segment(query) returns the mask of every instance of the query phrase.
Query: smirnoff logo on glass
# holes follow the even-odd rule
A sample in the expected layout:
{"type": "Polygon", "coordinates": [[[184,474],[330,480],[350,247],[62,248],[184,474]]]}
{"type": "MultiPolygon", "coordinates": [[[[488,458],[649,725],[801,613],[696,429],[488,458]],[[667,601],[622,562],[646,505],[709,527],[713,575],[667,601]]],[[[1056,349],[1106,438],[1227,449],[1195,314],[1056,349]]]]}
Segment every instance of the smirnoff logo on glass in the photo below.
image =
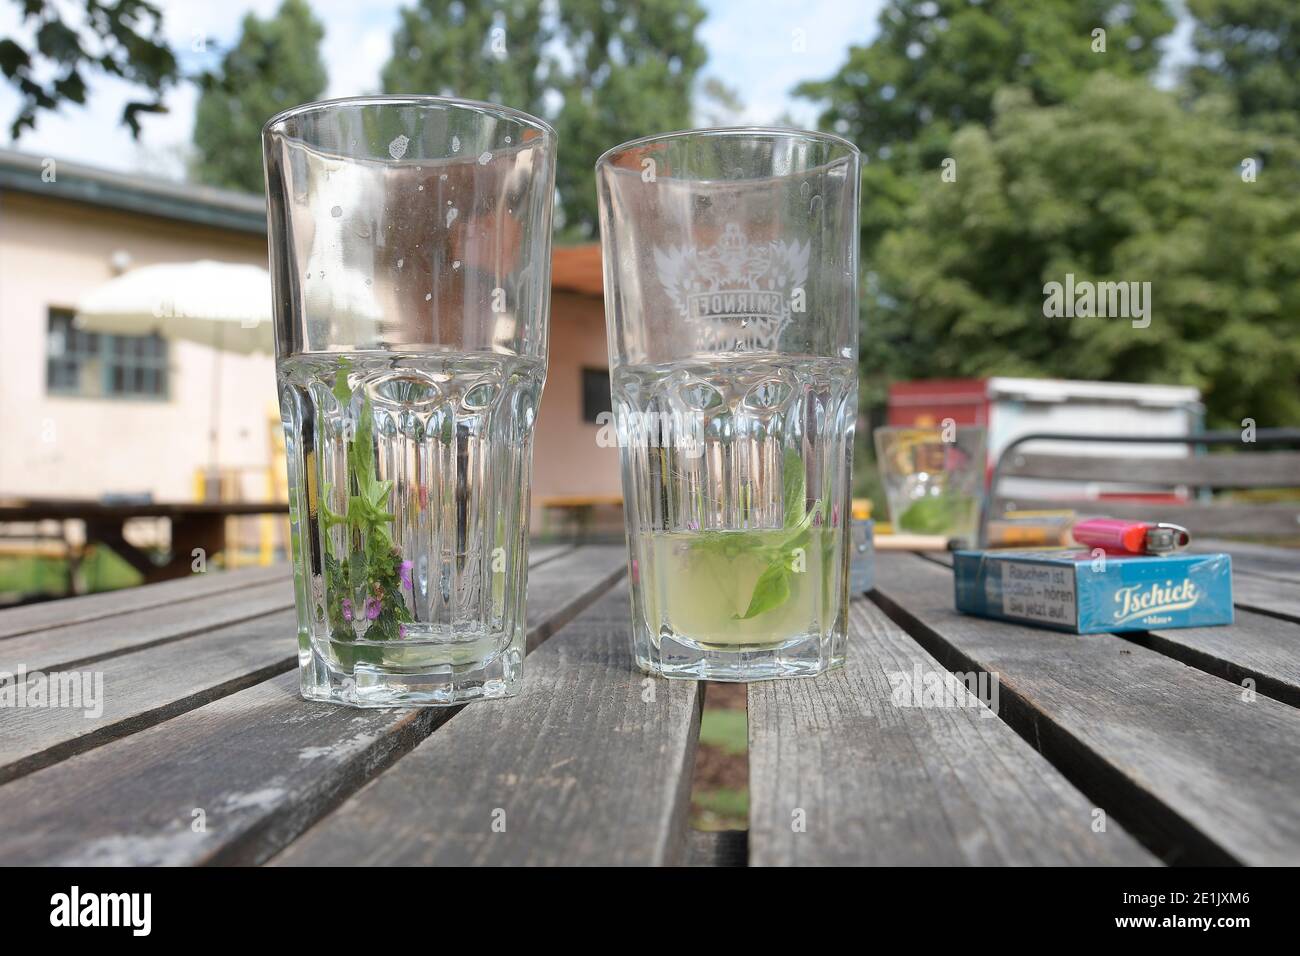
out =
{"type": "Polygon", "coordinates": [[[811,244],[773,240],[751,242],[735,223],[728,223],[716,244],[707,247],[675,246],[655,250],[656,269],[663,288],[682,316],[695,330],[697,349],[712,351],[776,350],[781,333],[795,311],[802,311],[811,244]]]}

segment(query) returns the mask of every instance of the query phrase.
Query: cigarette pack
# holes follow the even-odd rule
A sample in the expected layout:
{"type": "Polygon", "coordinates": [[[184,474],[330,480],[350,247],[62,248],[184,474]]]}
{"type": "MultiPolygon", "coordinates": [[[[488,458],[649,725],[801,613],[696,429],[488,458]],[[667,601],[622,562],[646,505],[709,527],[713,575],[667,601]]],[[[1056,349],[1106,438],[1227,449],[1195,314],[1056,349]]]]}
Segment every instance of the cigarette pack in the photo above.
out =
{"type": "Polygon", "coordinates": [[[1084,550],[1047,550],[959,551],[954,554],[955,605],[959,611],[1083,634],[1223,625],[1233,623],[1231,560],[1228,554],[1172,554],[1160,556],[1116,556],[1084,550]]]}
{"type": "Polygon", "coordinates": [[[872,590],[874,579],[874,550],[873,523],[870,519],[864,520],[854,518],[851,523],[850,592],[853,596],[872,590]]]}

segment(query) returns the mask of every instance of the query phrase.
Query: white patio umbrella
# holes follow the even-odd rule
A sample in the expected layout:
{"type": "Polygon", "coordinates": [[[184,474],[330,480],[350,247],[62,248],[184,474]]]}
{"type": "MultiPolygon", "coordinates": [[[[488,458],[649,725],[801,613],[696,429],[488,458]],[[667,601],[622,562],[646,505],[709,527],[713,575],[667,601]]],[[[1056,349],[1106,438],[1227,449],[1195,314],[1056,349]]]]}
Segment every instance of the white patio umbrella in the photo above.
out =
{"type": "MultiPolygon", "coordinates": [[[[143,335],[155,332],[167,339],[192,341],[214,348],[210,449],[211,467],[216,469],[220,411],[221,353],[226,351],[239,353],[274,352],[271,285],[268,272],[258,266],[203,260],[191,262],[150,265],[130,271],[90,291],[78,304],[74,326],[88,332],[127,335],[143,335]]],[[[354,323],[379,324],[383,314],[370,281],[358,271],[344,268],[328,260],[335,280],[309,284],[303,292],[307,313],[345,317],[354,323]]],[[[314,268],[323,273],[325,261],[338,252],[327,243],[322,254],[311,259],[314,268]]]]}
{"type": "Polygon", "coordinates": [[[75,325],[84,331],[126,335],[140,335],[155,332],[168,339],[181,339],[200,343],[222,350],[242,353],[273,352],[270,279],[266,270],[256,266],[203,260],[194,262],[151,265],[134,269],[92,290],[78,304],[75,325]]]}
{"type": "Polygon", "coordinates": [[[220,408],[221,352],[273,352],[271,285],[267,271],[257,266],[204,260],[191,262],[149,265],[128,272],[92,290],[79,301],[73,325],[88,332],[123,335],[144,335],[154,332],[169,340],[186,340],[210,346],[214,349],[210,442],[210,469],[217,469],[220,408]]]}

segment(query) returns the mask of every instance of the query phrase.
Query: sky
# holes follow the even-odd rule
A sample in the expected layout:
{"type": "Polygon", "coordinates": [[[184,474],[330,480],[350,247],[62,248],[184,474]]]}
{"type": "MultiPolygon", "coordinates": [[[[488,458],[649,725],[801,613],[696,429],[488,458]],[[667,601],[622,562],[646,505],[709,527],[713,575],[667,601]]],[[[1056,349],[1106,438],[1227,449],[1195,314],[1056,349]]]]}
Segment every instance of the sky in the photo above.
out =
{"type": "MultiPolygon", "coordinates": [[[[745,109],[736,122],[763,124],[785,116],[801,125],[814,125],[816,105],[790,96],[790,90],[802,80],[828,77],[844,62],[849,46],[871,39],[883,0],[702,0],[708,16],[698,33],[710,56],[702,74],[717,77],[740,94],[745,109]]],[[[8,128],[18,108],[18,96],[7,83],[0,82],[0,144],[25,152],[122,171],[184,178],[186,149],[191,141],[197,93],[192,83],[179,85],[165,98],[168,114],[142,114],[143,133],[137,142],[119,121],[123,105],[139,93],[118,79],[99,77],[91,84],[87,106],[65,105],[56,113],[40,113],[35,131],[27,130],[16,143],[9,139],[8,128]]],[[[322,52],[330,78],[328,97],[378,92],[380,72],[389,56],[399,10],[415,0],[308,0],[326,29],[322,52]]],[[[234,45],[241,21],[249,11],[261,17],[271,16],[282,0],[154,0],[164,9],[164,31],[184,66],[193,69],[212,64],[217,50],[234,45]]],[[[10,0],[0,0],[0,36],[14,35],[20,22],[19,7],[10,0]]]]}

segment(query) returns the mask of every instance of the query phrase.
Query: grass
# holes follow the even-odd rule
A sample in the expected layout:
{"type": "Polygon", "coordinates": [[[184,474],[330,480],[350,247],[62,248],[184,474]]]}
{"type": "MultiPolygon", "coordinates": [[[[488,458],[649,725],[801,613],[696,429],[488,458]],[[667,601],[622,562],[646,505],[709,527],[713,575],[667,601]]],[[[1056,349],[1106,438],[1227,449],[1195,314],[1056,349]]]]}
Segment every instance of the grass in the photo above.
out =
{"type": "Polygon", "coordinates": [[[706,709],[702,716],[700,735],[700,744],[717,748],[728,755],[743,755],[747,753],[747,716],[745,711],[734,709],[706,709]]]}
{"type": "Polygon", "coordinates": [[[692,795],[692,800],[695,817],[692,824],[696,830],[720,830],[745,829],[747,825],[748,811],[748,792],[742,789],[723,788],[698,792],[692,795]]]}
{"type": "MultiPolygon", "coordinates": [[[[0,594],[39,595],[61,595],[67,592],[67,561],[62,558],[42,556],[0,554],[0,594]]],[[[104,548],[90,548],[81,563],[78,574],[83,584],[83,593],[112,590],[140,585],[143,579],[139,573],[111,550],[104,548]]]]}

